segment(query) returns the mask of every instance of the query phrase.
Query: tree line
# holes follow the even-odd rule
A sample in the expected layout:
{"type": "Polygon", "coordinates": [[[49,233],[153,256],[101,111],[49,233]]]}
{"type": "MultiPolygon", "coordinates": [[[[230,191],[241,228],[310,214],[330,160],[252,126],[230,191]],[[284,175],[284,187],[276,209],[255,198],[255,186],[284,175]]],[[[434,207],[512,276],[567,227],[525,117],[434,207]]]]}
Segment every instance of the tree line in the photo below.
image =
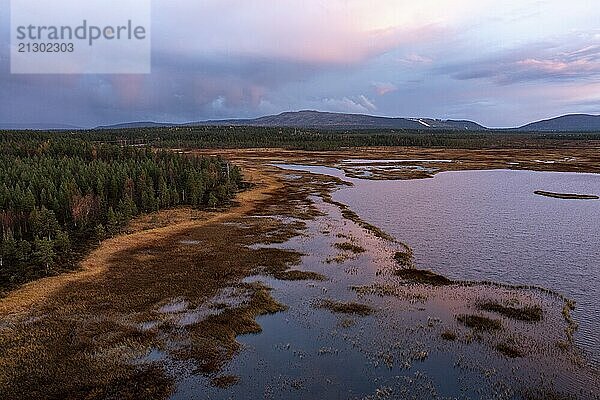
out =
{"type": "Polygon", "coordinates": [[[2,134],[0,140],[0,290],[11,288],[28,281],[72,267],[79,254],[92,243],[117,233],[136,215],[180,205],[214,208],[227,203],[237,191],[242,179],[240,170],[219,158],[206,158],[187,156],[166,151],[155,151],[150,149],[97,143],[60,134],[48,136],[42,135],[2,134]]]}
{"type": "Polygon", "coordinates": [[[559,133],[538,133],[501,130],[476,131],[436,130],[330,130],[240,126],[173,126],[171,127],[111,129],[102,129],[66,132],[46,132],[34,131],[25,133],[17,131],[5,132],[4,135],[19,137],[26,135],[32,135],[40,140],[46,140],[52,137],[67,137],[100,143],[109,143],[117,145],[146,145],[165,148],[279,148],[310,150],[334,150],[351,147],[380,146],[405,146],[431,148],[436,147],[473,149],[486,148],[538,148],[561,147],[567,142],[583,142],[593,140],[600,141],[600,133],[589,132],[559,133]]]}

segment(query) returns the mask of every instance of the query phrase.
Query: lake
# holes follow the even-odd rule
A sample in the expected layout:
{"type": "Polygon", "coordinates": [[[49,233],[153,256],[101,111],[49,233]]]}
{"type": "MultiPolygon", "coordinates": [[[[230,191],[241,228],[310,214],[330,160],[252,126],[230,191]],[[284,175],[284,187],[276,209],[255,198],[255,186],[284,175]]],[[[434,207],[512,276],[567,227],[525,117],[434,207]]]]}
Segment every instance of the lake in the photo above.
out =
{"type": "Polygon", "coordinates": [[[534,195],[535,190],[567,193],[600,194],[600,176],[595,174],[501,170],[442,172],[429,179],[398,181],[382,181],[348,178],[340,169],[317,166],[286,166],[290,168],[331,175],[353,183],[352,187],[343,188],[333,194],[334,199],[346,204],[366,221],[378,226],[413,248],[417,267],[432,270],[456,280],[480,280],[519,285],[536,285],[558,292],[578,302],[573,316],[580,325],[575,341],[586,353],[591,362],[600,365],[600,258],[600,200],[565,200],[534,195]]]}

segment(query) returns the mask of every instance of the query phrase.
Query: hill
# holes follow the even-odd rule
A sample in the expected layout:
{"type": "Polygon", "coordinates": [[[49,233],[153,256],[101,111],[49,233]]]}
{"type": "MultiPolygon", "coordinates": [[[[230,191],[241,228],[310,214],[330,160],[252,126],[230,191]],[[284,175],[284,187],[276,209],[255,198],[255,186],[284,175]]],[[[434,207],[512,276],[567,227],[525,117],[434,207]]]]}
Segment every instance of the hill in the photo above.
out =
{"type": "Polygon", "coordinates": [[[238,126],[277,127],[308,128],[314,128],[340,130],[346,129],[350,130],[371,129],[440,129],[463,130],[482,130],[487,129],[476,123],[469,121],[442,120],[425,118],[395,118],[374,116],[359,114],[350,114],[310,111],[300,111],[298,112],[286,112],[276,115],[262,117],[254,119],[234,119],[228,120],[206,121],[187,124],[187,125],[200,126],[206,125],[217,126],[227,125],[238,126]]]}
{"type": "Polygon", "coordinates": [[[578,114],[571,114],[531,123],[519,128],[519,130],[524,131],[551,132],[565,132],[600,131],[600,115],[578,114]]]}

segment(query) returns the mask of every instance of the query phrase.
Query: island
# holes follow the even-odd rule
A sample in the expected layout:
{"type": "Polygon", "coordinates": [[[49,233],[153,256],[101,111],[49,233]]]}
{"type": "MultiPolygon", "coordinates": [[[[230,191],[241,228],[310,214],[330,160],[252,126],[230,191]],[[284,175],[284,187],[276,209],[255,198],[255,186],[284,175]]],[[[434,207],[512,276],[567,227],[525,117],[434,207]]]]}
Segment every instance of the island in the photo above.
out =
{"type": "Polygon", "coordinates": [[[553,193],[555,192],[540,191],[538,190],[533,193],[537,195],[549,197],[563,199],[574,199],[591,200],[595,200],[600,199],[600,197],[596,195],[575,194],[553,193]]]}

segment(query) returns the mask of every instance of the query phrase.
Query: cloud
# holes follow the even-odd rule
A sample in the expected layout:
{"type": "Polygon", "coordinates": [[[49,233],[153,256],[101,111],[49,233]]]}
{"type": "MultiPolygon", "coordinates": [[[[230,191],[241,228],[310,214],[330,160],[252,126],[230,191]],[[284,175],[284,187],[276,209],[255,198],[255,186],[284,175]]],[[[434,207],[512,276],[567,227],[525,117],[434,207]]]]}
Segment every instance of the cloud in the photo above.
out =
{"type": "Polygon", "coordinates": [[[593,80],[600,79],[600,45],[586,41],[575,42],[566,38],[558,42],[532,45],[522,48],[505,52],[480,61],[470,61],[442,67],[436,70],[440,73],[445,73],[458,80],[486,79],[501,85],[507,85],[526,82],[551,82],[593,80]]]}
{"type": "Polygon", "coordinates": [[[172,0],[157,3],[153,12],[161,17],[153,28],[154,33],[168,30],[169,35],[153,35],[154,46],[162,52],[170,52],[175,56],[183,54],[197,54],[207,56],[258,56],[292,62],[311,64],[354,64],[363,62],[406,44],[414,44],[442,36],[447,27],[443,14],[432,0],[411,4],[390,0],[374,0],[370,3],[354,0],[285,0],[255,0],[251,1],[213,0],[194,2],[187,0],[172,0]]]}
{"type": "Polygon", "coordinates": [[[389,93],[392,93],[398,90],[398,88],[395,84],[388,82],[374,82],[372,85],[378,95],[381,96],[385,95],[389,93]]]}
{"type": "Polygon", "coordinates": [[[376,111],[377,109],[376,105],[369,99],[362,94],[353,98],[345,97],[338,99],[327,98],[320,101],[321,109],[323,110],[335,112],[354,113],[370,113],[376,111]]]}
{"type": "Polygon", "coordinates": [[[430,58],[425,56],[414,53],[405,57],[400,60],[401,63],[414,65],[415,64],[429,64],[433,62],[433,59],[430,58]]]}
{"type": "Polygon", "coordinates": [[[541,115],[592,109],[599,98],[598,44],[600,39],[594,2],[552,0],[528,0],[499,2],[491,0],[371,0],[252,0],[185,0],[153,1],[152,48],[152,75],[21,76],[9,75],[8,40],[10,36],[9,0],[0,0],[0,99],[0,122],[52,122],[88,126],[134,120],[156,120],[180,122],[217,118],[250,117],[296,109],[312,109],[396,116],[424,116],[474,119],[497,125],[510,124],[536,118],[541,115]]]}

